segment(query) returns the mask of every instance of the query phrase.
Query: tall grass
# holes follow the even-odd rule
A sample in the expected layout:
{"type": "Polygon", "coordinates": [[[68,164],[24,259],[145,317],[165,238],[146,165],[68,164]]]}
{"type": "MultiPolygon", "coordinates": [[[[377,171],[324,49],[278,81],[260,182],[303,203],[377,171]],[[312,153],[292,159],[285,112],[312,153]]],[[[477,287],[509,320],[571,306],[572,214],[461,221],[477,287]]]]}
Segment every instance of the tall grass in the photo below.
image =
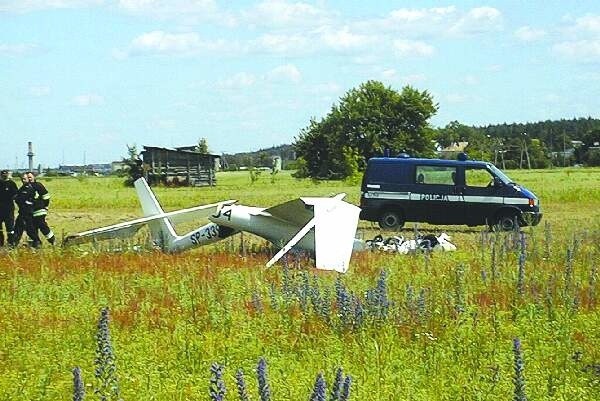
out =
{"type": "MultiPolygon", "coordinates": [[[[268,363],[268,385],[271,400],[302,400],[323,394],[317,372],[323,372],[330,398],[334,382],[342,395],[344,386],[326,376],[341,366],[352,381],[352,400],[437,400],[470,399],[505,400],[517,396],[515,338],[520,339],[520,363],[527,399],[600,400],[600,327],[598,275],[600,233],[597,194],[583,196],[589,209],[580,209],[581,200],[565,198],[547,182],[542,189],[534,187],[539,172],[511,174],[518,181],[531,179],[534,192],[548,191],[541,199],[549,225],[524,229],[525,248],[515,235],[498,233],[452,232],[458,252],[423,255],[356,254],[346,275],[310,270],[306,261],[291,259],[268,270],[263,265],[271,256],[260,247],[247,247],[241,255],[238,240],[177,255],[167,255],[150,251],[109,253],[87,248],[66,250],[45,248],[34,253],[24,249],[0,253],[0,399],[56,400],[69,398],[74,389],[73,366],[78,366],[84,379],[93,377],[97,340],[97,312],[104,306],[111,308],[110,340],[117,358],[119,396],[125,400],[208,400],[212,364],[217,360],[223,368],[221,379],[229,385],[225,399],[237,399],[241,372],[247,372],[245,391],[255,400],[261,386],[255,378],[257,363],[263,356],[268,363]]],[[[322,195],[342,191],[358,191],[343,184],[313,183],[281,178],[281,188],[271,190],[271,182],[244,183],[238,174],[230,185],[225,176],[214,189],[157,189],[158,195],[167,208],[192,206],[194,195],[202,202],[245,195],[244,203],[265,205],[307,194],[322,195]]],[[[53,195],[52,208],[55,229],[80,227],[89,214],[109,219],[136,211],[133,190],[119,187],[119,195],[94,192],[105,184],[117,188],[116,181],[96,179],[76,183],[83,189],[82,196],[96,200],[90,205],[70,193],[72,181],[55,179],[47,183],[53,195]],[[113,201],[124,208],[109,209],[113,201]]],[[[571,174],[575,191],[585,191],[584,173],[575,169],[571,174]]],[[[86,387],[86,400],[94,397],[92,389],[86,387]]],[[[588,171],[598,178],[599,170],[588,171]]]]}

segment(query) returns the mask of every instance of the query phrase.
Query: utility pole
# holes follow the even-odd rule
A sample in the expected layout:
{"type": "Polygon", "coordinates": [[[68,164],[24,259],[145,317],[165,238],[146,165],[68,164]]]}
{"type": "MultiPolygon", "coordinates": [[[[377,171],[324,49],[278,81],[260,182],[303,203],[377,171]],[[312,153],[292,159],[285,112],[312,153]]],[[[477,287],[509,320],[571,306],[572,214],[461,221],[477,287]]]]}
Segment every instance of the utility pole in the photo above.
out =
{"type": "Polygon", "coordinates": [[[526,136],[527,138],[527,133],[525,132],[521,135],[523,135],[522,140],[521,161],[522,163],[523,153],[524,150],[525,154],[527,161],[528,169],[531,169],[530,157],[529,156],[527,145],[526,136]]]}
{"type": "Polygon", "coordinates": [[[553,141],[553,137],[552,128],[550,128],[550,136],[549,134],[550,142],[550,167],[551,169],[555,166],[553,166],[554,162],[554,152],[553,141]]]}
{"type": "Polygon", "coordinates": [[[27,155],[29,162],[28,166],[29,166],[28,172],[29,171],[33,171],[33,158],[34,154],[32,148],[32,141],[28,142],[28,151],[27,155]]]}
{"type": "Polygon", "coordinates": [[[566,167],[566,144],[565,131],[563,128],[563,167],[566,167]]]}

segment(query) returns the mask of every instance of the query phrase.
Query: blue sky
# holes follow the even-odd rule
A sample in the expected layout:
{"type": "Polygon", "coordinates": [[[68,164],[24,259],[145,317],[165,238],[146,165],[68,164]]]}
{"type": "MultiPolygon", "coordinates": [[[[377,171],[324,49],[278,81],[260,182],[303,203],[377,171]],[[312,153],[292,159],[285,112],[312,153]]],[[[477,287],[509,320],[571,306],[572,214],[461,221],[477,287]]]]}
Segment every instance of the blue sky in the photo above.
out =
{"type": "Polygon", "coordinates": [[[475,125],[580,117],[600,117],[600,2],[586,1],[341,1],[296,1],[278,0],[248,1],[182,0],[0,0],[0,168],[26,167],[27,141],[33,141],[36,162],[46,166],[113,161],[126,154],[126,144],[161,146],[185,146],[205,137],[214,153],[247,151],[292,142],[311,117],[322,118],[346,91],[372,78],[400,90],[405,84],[431,92],[440,109],[431,124],[441,127],[454,120],[475,125]]]}

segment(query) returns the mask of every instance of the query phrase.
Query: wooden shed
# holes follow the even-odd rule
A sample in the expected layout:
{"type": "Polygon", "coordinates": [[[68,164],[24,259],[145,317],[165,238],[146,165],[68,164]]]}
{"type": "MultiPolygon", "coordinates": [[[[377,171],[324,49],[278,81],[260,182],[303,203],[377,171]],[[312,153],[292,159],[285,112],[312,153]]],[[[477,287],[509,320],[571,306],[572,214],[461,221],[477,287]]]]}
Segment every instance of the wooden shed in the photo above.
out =
{"type": "Polygon", "coordinates": [[[219,165],[220,155],[198,153],[193,147],[171,148],[144,146],[144,150],[141,153],[143,164],[145,179],[152,185],[159,183],[167,185],[196,186],[212,186],[216,185],[216,179],[215,172],[219,165]]]}

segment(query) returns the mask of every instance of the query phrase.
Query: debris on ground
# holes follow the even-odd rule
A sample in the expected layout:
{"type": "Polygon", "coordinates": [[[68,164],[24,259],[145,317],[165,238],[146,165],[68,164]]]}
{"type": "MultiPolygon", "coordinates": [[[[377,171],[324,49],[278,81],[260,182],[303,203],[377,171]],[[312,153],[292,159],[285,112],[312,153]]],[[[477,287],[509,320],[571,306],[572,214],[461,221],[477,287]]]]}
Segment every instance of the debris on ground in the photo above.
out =
{"type": "Polygon", "coordinates": [[[380,235],[375,236],[372,240],[365,241],[367,249],[392,253],[407,254],[411,252],[424,251],[456,251],[457,247],[450,241],[451,237],[444,232],[438,236],[431,234],[417,236],[416,239],[406,239],[401,236],[393,236],[386,238],[380,235]]]}

